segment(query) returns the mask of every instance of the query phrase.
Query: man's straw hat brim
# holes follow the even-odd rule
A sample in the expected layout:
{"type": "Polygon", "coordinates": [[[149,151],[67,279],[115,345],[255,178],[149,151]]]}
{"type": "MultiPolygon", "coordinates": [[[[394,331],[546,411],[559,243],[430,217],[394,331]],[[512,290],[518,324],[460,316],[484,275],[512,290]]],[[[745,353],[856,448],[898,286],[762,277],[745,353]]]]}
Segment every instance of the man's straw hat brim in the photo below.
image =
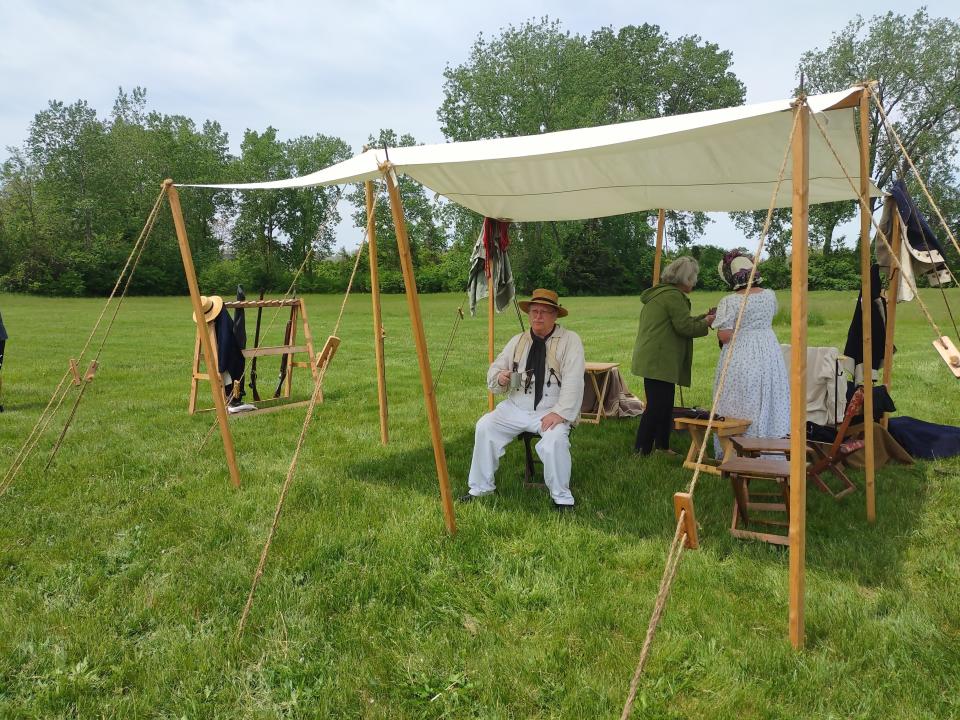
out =
{"type": "Polygon", "coordinates": [[[529,301],[521,301],[517,304],[523,312],[529,312],[530,305],[535,304],[539,304],[549,306],[558,310],[558,317],[566,317],[568,313],[567,309],[563,307],[559,304],[559,298],[556,292],[543,288],[539,288],[534,291],[529,301]]]}
{"type": "MultiPolygon", "coordinates": [[[[224,302],[222,296],[201,296],[200,300],[205,322],[209,322],[218,316],[223,308],[224,302]]],[[[194,322],[196,322],[196,316],[193,312],[192,317],[194,322]]]]}

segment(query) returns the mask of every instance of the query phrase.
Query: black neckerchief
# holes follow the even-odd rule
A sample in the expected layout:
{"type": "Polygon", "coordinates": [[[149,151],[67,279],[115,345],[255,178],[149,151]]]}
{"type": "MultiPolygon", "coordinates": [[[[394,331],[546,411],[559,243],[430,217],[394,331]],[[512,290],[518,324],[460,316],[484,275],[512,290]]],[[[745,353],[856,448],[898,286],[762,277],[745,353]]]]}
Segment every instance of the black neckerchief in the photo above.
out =
{"type": "Polygon", "coordinates": [[[526,371],[534,373],[534,392],[535,396],[534,409],[536,409],[543,395],[543,387],[546,374],[546,342],[553,334],[556,330],[557,326],[555,325],[553,330],[544,338],[538,337],[531,328],[530,333],[532,340],[532,344],[527,357],[526,367],[526,371]]]}

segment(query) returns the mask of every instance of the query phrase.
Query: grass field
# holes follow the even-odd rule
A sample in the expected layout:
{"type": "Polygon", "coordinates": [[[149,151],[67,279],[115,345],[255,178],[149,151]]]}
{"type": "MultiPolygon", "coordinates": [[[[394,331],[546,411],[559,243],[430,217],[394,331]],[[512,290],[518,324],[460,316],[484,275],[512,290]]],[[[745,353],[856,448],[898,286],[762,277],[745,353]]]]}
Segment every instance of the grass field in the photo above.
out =
{"type": "MultiPolygon", "coordinates": [[[[186,414],[193,335],[188,298],[128,299],[71,431],[50,472],[42,471],[51,436],[0,503],[0,718],[617,718],[637,659],[674,525],[672,497],[690,478],[674,459],[632,457],[636,419],[582,426],[573,434],[575,512],[561,517],[551,511],[547,494],[521,488],[521,446],[511,445],[498,474],[498,496],[457,509],[458,535],[445,534],[404,298],[384,298],[391,443],[379,444],[369,296],[351,297],[340,334],[344,342],[327,376],[326,401],[317,411],[244,639],[234,642],[235,629],[303,418],[303,409],[239,419],[233,423],[244,487],[230,488],[218,436],[197,450],[213,416],[186,414]]],[[[807,649],[797,654],[787,642],[787,552],[729,537],[730,489],[712,476],[700,481],[696,499],[702,549],[685,554],[637,701],[636,718],[943,718],[960,716],[960,465],[955,459],[884,468],[877,477],[877,524],[866,523],[863,490],[838,503],[812,489],[808,496],[807,649]]],[[[0,310],[9,331],[0,432],[4,472],[90,328],[103,302],[0,295],[0,310]]],[[[439,402],[454,493],[464,492],[475,419],[485,410],[486,319],[464,320],[440,384],[439,402]]],[[[930,345],[932,334],[914,305],[900,306],[893,396],[902,414],[954,425],[960,422],[960,389],[930,345]]],[[[573,298],[566,325],[582,335],[589,360],[619,361],[628,367],[640,304],[638,298],[573,298]]],[[[855,298],[847,293],[814,293],[809,308],[824,321],[809,327],[810,343],[843,345],[855,298]]],[[[447,341],[460,295],[422,297],[434,368],[447,341]]],[[[686,403],[708,406],[717,348],[712,338],[696,342],[694,385],[685,395],[686,403]]],[[[341,297],[312,296],[307,299],[314,335],[323,342],[336,317],[341,297]]],[[[263,388],[275,383],[278,359],[270,358],[258,367],[263,388]]],[[[498,346],[517,330],[516,318],[498,319],[498,346]]],[[[938,292],[924,294],[946,332],[948,323],[938,292]]],[[[716,305],[719,294],[693,293],[694,308],[716,305]]],[[[309,386],[301,370],[294,387],[305,395],[309,386]]]]}

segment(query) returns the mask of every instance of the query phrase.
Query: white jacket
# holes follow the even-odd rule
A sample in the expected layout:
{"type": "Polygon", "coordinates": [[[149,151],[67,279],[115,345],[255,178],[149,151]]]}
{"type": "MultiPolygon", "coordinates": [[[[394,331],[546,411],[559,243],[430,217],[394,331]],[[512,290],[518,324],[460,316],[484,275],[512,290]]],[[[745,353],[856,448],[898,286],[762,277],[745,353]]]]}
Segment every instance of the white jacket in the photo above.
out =
{"type": "MultiPolygon", "coordinates": [[[[571,424],[576,424],[580,415],[584,386],[584,377],[585,355],[582,341],[576,333],[557,325],[553,334],[548,342],[556,338],[556,356],[559,368],[561,386],[552,406],[548,403],[555,397],[545,389],[545,394],[538,410],[549,410],[558,414],[571,424]]],[[[487,386],[491,393],[496,394],[508,393],[510,386],[499,385],[498,376],[501,371],[513,370],[513,356],[523,333],[514,336],[491,365],[487,374],[487,386]]],[[[522,397],[526,395],[523,388],[510,392],[510,399],[523,408],[522,397]]],[[[518,360],[518,369],[525,370],[529,349],[518,360]]]]}

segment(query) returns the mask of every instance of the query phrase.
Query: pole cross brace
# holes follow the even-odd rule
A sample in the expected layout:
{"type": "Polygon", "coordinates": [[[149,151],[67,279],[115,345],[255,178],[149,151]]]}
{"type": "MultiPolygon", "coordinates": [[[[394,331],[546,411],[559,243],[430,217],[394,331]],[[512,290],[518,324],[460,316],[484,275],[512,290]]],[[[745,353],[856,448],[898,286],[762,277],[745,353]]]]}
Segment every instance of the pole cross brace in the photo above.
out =
{"type": "Polygon", "coordinates": [[[684,513],[683,518],[684,537],[684,544],[687,549],[699,549],[699,544],[697,526],[695,518],[692,494],[679,492],[674,494],[674,501],[675,517],[679,521],[682,512],[684,513]]]}

